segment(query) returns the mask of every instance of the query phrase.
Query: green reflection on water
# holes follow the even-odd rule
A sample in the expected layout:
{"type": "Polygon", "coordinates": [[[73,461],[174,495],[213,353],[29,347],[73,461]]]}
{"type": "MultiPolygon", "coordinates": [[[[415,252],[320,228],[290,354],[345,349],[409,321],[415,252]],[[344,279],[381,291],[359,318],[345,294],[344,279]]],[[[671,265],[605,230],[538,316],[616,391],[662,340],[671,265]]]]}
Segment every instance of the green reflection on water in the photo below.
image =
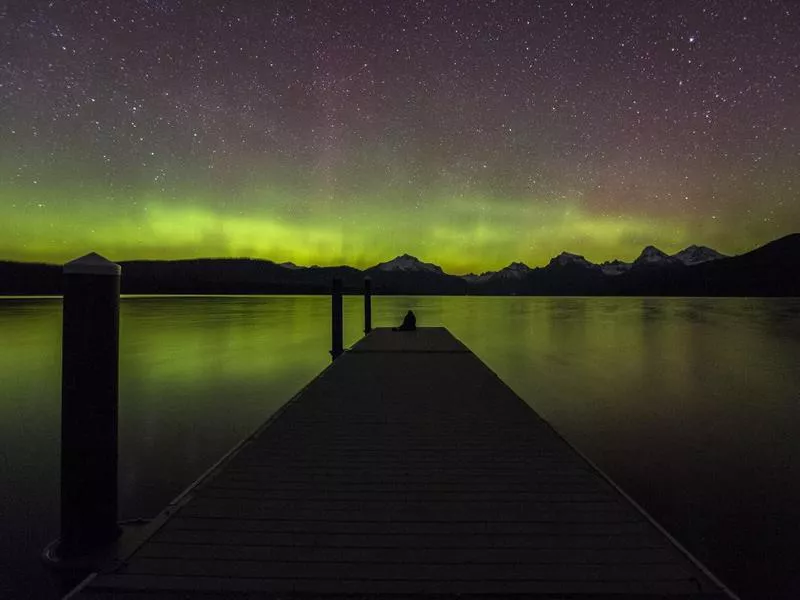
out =
{"type": "MultiPolygon", "coordinates": [[[[603,467],[695,551],[734,580],[742,565],[779,583],[789,579],[792,537],[779,533],[800,525],[800,409],[797,358],[800,354],[800,304],[799,300],[721,299],[386,297],[374,297],[374,324],[397,325],[408,307],[415,311],[420,325],[445,325],[568,438],[603,467]],[[779,528],[764,515],[778,515],[779,528]]],[[[126,297],[121,308],[120,389],[120,483],[123,518],[153,514],[328,364],[330,301],[327,297],[126,297]]],[[[37,584],[41,574],[33,556],[56,532],[61,303],[58,299],[0,299],[0,374],[2,378],[0,488],[5,490],[1,555],[14,557],[14,590],[37,584]]],[[[362,325],[362,298],[345,297],[345,344],[360,338],[362,325]]]]}

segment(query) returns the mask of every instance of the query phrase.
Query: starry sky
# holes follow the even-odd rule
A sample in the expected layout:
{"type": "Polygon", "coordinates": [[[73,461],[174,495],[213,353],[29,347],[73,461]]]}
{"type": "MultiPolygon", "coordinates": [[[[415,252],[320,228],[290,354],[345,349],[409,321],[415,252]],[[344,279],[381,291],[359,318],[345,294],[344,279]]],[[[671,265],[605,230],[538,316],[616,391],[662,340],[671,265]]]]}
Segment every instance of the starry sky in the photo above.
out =
{"type": "Polygon", "coordinates": [[[61,262],[93,250],[115,259],[247,256],[307,264],[368,266],[407,252],[457,273],[495,269],[517,260],[538,266],[564,249],[592,260],[633,259],[649,243],[671,253],[695,242],[728,253],[742,252],[800,228],[800,4],[793,0],[551,0],[346,1],[10,0],[0,7],[0,259],[61,262]]]}

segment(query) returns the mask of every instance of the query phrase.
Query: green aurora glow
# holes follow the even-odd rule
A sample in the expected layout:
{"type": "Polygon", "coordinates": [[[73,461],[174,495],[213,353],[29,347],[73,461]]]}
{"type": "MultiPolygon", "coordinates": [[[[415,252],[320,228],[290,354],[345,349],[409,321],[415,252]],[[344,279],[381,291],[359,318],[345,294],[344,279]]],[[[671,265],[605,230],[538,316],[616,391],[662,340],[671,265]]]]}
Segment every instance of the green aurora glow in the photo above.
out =
{"type": "Polygon", "coordinates": [[[259,3],[99,2],[19,4],[0,21],[4,57],[0,70],[0,259],[61,262],[94,250],[116,260],[209,257],[250,257],[303,264],[369,266],[407,252],[453,273],[482,272],[519,260],[536,267],[565,250],[595,261],[634,258],[649,243],[671,253],[691,244],[707,245],[727,254],[741,253],[800,228],[800,87],[798,15],[787,3],[687,4],[655,3],[647,11],[631,0],[604,4],[507,2],[403,3],[314,3],[298,0],[267,9],[259,3]]]}
{"type": "Polygon", "coordinates": [[[510,200],[484,195],[449,195],[443,190],[432,193],[409,212],[408,202],[389,197],[378,188],[343,201],[304,199],[305,211],[296,209],[303,191],[273,189],[267,184],[227,197],[220,192],[188,192],[168,194],[152,189],[139,191],[82,187],[66,188],[55,185],[4,186],[0,191],[0,222],[4,223],[0,254],[5,259],[62,262],[91,250],[119,260],[206,257],[249,257],[323,265],[346,264],[363,268],[405,252],[442,265],[448,272],[459,273],[500,268],[515,259],[538,266],[563,250],[579,253],[594,261],[634,258],[645,244],[653,244],[670,253],[692,243],[705,243],[727,253],[740,253],[792,229],[775,227],[775,220],[790,224],[799,220],[796,209],[777,216],[774,209],[751,215],[748,223],[733,214],[694,217],[639,214],[602,215],[585,210],[579,194],[553,202],[540,198],[510,200]],[[126,200],[109,200],[109,190],[126,200]]]}

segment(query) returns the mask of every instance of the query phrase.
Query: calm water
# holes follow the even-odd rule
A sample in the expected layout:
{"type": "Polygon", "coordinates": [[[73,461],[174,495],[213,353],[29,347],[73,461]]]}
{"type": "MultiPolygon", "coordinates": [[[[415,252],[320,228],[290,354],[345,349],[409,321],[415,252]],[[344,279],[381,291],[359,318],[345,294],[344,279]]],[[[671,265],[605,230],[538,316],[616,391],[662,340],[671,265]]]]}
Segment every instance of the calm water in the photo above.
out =
{"type": "MultiPolygon", "coordinates": [[[[374,299],[374,323],[382,326],[398,321],[407,308],[414,308],[420,325],[446,325],[563,434],[607,472],[718,575],[745,598],[800,598],[800,401],[800,300],[744,299],[488,298],[378,297],[374,299]]],[[[131,298],[123,300],[121,327],[121,509],[123,518],[153,515],[327,364],[329,301],[323,297],[195,297],[191,298],[131,298]]],[[[58,451],[61,305],[59,300],[0,299],[0,390],[0,597],[47,597],[49,583],[37,560],[40,549],[57,534],[58,451]]],[[[346,343],[356,341],[362,326],[360,298],[345,299],[346,343]]]]}

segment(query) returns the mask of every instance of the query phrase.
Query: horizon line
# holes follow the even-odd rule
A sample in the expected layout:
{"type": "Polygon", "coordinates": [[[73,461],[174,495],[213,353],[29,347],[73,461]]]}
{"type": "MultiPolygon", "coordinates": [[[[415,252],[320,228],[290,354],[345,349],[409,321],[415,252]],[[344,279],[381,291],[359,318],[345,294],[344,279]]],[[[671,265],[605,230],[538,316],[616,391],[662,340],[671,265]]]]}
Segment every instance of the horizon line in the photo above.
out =
{"type": "MultiPolygon", "coordinates": [[[[229,260],[246,260],[260,262],[266,262],[280,266],[290,263],[301,269],[316,268],[351,268],[361,271],[365,271],[404,256],[410,256],[423,263],[431,264],[440,268],[444,274],[456,276],[477,275],[485,273],[496,272],[506,268],[512,264],[520,263],[530,268],[544,268],[546,264],[533,266],[522,260],[513,260],[496,269],[491,269],[478,273],[467,273],[459,274],[449,273],[437,263],[421,259],[406,252],[403,252],[387,260],[379,261],[369,266],[361,268],[346,263],[334,264],[327,264],[299,265],[290,260],[278,261],[273,259],[248,256],[198,256],[182,258],[134,258],[115,260],[111,262],[175,262],[229,260]]],[[[79,255],[62,263],[39,260],[17,260],[0,258],[0,262],[24,264],[38,264],[54,266],[60,266],[83,255],[79,255]]],[[[732,257],[739,256],[778,240],[800,234],[800,231],[780,236],[755,246],[738,254],[727,254],[720,252],[724,257],[732,257]]],[[[585,255],[567,251],[563,251],[550,258],[551,260],[565,253],[581,257],[593,264],[600,265],[608,262],[619,261],[631,264],[636,258],[629,261],[616,258],[607,261],[595,262],[585,258],[585,255]]],[[[669,256],[673,256],[678,253],[693,246],[709,248],[719,253],[719,251],[707,245],[694,243],[672,254],[663,252],[669,256]]],[[[659,248],[653,244],[646,244],[641,251],[649,247],[659,248]]]]}

